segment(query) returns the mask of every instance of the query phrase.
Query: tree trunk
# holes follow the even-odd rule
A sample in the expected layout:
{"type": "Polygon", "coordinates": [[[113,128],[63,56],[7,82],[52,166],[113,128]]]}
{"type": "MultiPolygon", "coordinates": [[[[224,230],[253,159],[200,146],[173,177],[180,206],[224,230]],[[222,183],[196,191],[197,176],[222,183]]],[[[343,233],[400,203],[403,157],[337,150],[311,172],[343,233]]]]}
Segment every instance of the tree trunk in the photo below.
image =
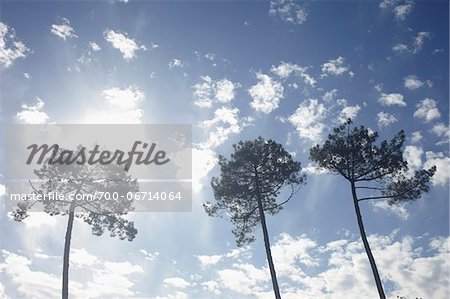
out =
{"type": "Polygon", "coordinates": [[[62,299],[68,299],[69,268],[69,260],[70,248],[71,238],[74,220],[74,212],[75,204],[74,206],[75,201],[73,201],[70,206],[66,232],[65,239],[64,251],[63,262],[63,268],[62,291],[62,299]]]}
{"type": "Polygon", "coordinates": [[[271,252],[268,232],[266,224],[264,211],[261,196],[259,189],[259,179],[255,168],[255,173],[256,193],[258,206],[261,223],[263,234],[267,259],[269,267],[274,291],[276,299],[281,299],[279,288],[278,284],[274,265],[271,252]]]}
{"type": "Polygon", "coordinates": [[[354,182],[352,182],[351,185],[353,199],[355,211],[362,241],[363,241],[364,247],[369,260],[372,271],[376,284],[380,299],[384,299],[386,298],[378,271],[377,267],[368,242],[365,231],[360,210],[354,182]]]}

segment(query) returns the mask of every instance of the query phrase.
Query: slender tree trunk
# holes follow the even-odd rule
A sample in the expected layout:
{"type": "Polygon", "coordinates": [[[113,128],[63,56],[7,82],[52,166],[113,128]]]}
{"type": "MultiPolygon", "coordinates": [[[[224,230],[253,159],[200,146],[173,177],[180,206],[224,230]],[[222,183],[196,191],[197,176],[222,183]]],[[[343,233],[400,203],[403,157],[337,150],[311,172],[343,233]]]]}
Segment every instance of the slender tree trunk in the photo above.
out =
{"type": "Polygon", "coordinates": [[[264,211],[261,196],[259,189],[259,180],[257,171],[255,168],[255,173],[256,193],[259,212],[264,240],[267,259],[269,267],[274,291],[276,299],[281,299],[279,288],[278,284],[274,265],[271,252],[268,232],[266,224],[264,211]]]}
{"type": "Polygon", "coordinates": [[[363,223],[361,214],[355,186],[354,182],[351,182],[351,186],[354,205],[356,215],[362,241],[363,241],[364,247],[369,260],[372,271],[376,284],[380,299],[385,299],[386,297],[383,288],[382,284],[374,258],[368,242],[363,223]]]}
{"type": "Polygon", "coordinates": [[[64,251],[63,262],[63,268],[62,291],[62,299],[68,299],[69,267],[69,259],[71,239],[72,232],[74,220],[74,212],[75,204],[74,206],[75,201],[73,201],[70,206],[66,232],[65,239],[64,251]]]}

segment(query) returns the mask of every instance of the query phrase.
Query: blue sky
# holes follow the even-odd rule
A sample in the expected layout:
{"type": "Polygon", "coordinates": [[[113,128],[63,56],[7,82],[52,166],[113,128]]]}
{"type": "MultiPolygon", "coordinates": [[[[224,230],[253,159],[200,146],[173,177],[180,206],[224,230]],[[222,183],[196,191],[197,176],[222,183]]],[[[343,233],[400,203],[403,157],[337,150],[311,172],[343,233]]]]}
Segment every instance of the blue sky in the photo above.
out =
{"type": "MultiPolygon", "coordinates": [[[[215,158],[218,154],[229,155],[233,143],[261,135],[282,143],[302,164],[309,181],[280,213],[267,219],[283,298],[375,298],[376,290],[359,237],[348,186],[342,178],[318,172],[308,160],[309,147],[325,139],[330,130],[347,117],[380,133],[380,139],[388,139],[401,129],[406,131],[405,157],[413,169],[438,165],[431,191],[415,203],[392,209],[382,202],[362,203],[363,217],[386,290],[390,297],[398,295],[428,298],[448,298],[449,180],[449,56],[448,1],[365,1],[142,1],[2,1],[0,34],[1,92],[1,123],[187,123],[193,125],[193,205],[191,213],[130,214],[139,232],[134,242],[120,241],[106,236],[94,237],[85,223],[75,222],[71,261],[71,293],[75,297],[214,298],[273,298],[260,229],[255,230],[256,242],[245,248],[236,248],[228,219],[209,219],[200,204],[214,199],[209,181],[218,171],[215,158]]],[[[16,223],[1,213],[0,298],[59,296],[65,218],[34,214],[23,223],[16,223]]]]}

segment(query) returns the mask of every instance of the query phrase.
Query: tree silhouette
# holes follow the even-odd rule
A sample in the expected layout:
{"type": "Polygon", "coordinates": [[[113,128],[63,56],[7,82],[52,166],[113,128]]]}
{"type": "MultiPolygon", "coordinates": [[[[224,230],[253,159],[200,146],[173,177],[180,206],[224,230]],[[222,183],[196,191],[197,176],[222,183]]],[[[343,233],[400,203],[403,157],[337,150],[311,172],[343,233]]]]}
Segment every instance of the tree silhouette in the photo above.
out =
{"type": "Polygon", "coordinates": [[[416,171],[412,176],[407,174],[408,169],[407,162],[403,160],[402,146],[406,136],[402,130],[390,141],[382,141],[379,146],[375,145],[379,133],[370,133],[364,126],[351,128],[352,122],[350,118],[346,123],[336,128],[323,145],[317,145],[310,150],[310,159],[319,166],[344,177],[350,184],[357,221],[365,250],[369,260],[380,298],[386,298],[376,264],[367,239],[359,206],[359,202],[386,199],[389,205],[396,205],[406,202],[413,201],[429,190],[429,181],[436,171],[435,167],[425,170],[416,171]],[[373,196],[369,194],[365,197],[358,196],[357,190],[364,190],[368,192],[379,192],[379,196],[373,196]]]}
{"type": "Polygon", "coordinates": [[[272,140],[265,140],[260,137],[253,141],[240,142],[234,146],[234,152],[229,160],[220,155],[219,162],[221,174],[219,178],[213,178],[211,183],[216,201],[214,205],[208,202],[204,205],[205,211],[211,216],[222,217],[225,211],[234,226],[232,231],[236,238],[236,242],[239,247],[254,241],[254,237],[252,233],[257,225],[261,222],[266,253],[274,291],[276,298],[281,298],[271,253],[269,238],[265,217],[265,212],[273,215],[279,212],[282,208],[297,191],[304,181],[304,176],[300,175],[301,166],[299,162],[295,162],[287,151],[279,144],[272,140]],[[290,186],[290,195],[283,203],[277,203],[277,198],[284,186],[290,186]]]}
{"type": "Polygon", "coordinates": [[[127,239],[132,242],[137,233],[133,222],[120,217],[133,210],[132,201],[125,198],[117,198],[117,200],[108,200],[98,197],[91,200],[68,200],[69,195],[77,196],[98,194],[104,193],[123,195],[127,192],[133,192],[138,191],[138,185],[136,180],[131,178],[123,169],[123,167],[113,163],[106,165],[94,165],[96,166],[74,164],[70,166],[55,164],[50,166],[45,162],[40,169],[33,170],[39,183],[30,183],[34,193],[44,195],[57,192],[66,195],[64,199],[53,200],[29,201],[20,202],[15,210],[11,213],[16,221],[21,221],[30,215],[29,212],[35,204],[43,204],[43,211],[51,215],[68,215],[68,219],[65,238],[63,261],[62,299],[68,298],[69,257],[74,217],[78,217],[91,226],[93,235],[101,236],[106,228],[112,237],[117,237],[122,240],[127,239]]]}

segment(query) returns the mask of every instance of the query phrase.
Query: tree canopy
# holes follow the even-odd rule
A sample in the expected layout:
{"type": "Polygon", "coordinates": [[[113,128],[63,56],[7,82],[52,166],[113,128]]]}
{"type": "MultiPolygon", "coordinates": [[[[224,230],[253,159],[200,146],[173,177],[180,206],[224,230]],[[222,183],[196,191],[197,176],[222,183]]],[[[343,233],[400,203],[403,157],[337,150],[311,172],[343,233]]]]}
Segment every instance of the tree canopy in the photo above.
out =
{"type": "Polygon", "coordinates": [[[291,155],[279,144],[272,140],[266,140],[260,137],[253,141],[241,141],[237,145],[233,145],[234,151],[229,159],[219,155],[220,178],[214,177],[211,182],[216,202],[215,204],[208,203],[204,204],[205,211],[211,216],[223,216],[224,212],[229,216],[234,227],[233,231],[238,247],[254,241],[253,231],[260,221],[258,210],[257,196],[260,196],[264,211],[272,215],[278,213],[286,202],[296,193],[300,185],[305,182],[305,177],[300,173],[301,167],[300,163],[293,160],[291,155]],[[290,188],[290,192],[285,201],[277,204],[277,198],[281,191],[286,186],[290,188]]]}

